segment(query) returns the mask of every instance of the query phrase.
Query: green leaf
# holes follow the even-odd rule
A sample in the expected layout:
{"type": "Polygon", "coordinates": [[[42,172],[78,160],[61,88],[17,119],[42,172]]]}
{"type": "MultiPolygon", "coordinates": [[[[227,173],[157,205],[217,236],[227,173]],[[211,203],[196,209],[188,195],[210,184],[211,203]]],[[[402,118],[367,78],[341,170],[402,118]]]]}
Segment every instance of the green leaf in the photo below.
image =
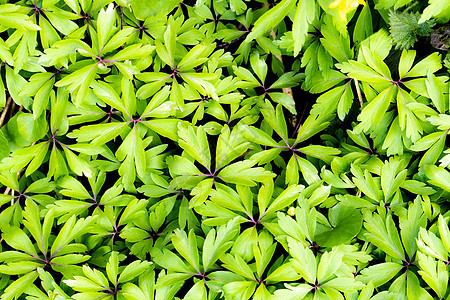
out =
{"type": "Polygon", "coordinates": [[[311,145],[303,147],[296,149],[300,152],[310,156],[318,158],[324,161],[329,164],[330,164],[333,159],[336,155],[340,154],[340,150],[331,147],[327,147],[319,145],[311,145]]]}
{"type": "Polygon", "coordinates": [[[44,50],[44,54],[39,57],[38,63],[42,64],[45,66],[51,66],[59,64],[64,65],[67,69],[69,60],[69,58],[73,64],[76,58],[76,50],[79,48],[90,48],[80,40],[76,39],[64,39],[66,40],[56,41],[51,47],[44,50]]]}
{"type": "Polygon", "coordinates": [[[284,116],[283,110],[281,105],[277,105],[276,110],[273,107],[266,99],[266,104],[262,110],[261,111],[264,117],[266,122],[270,125],[273,130],[275,130],[278,135],[283,138],[283,140],[287,145],[288,134],[287,129],[286,120],[284,116]]]}
{"type": "Polygon", "coordinates": [[[333,288],[337,290],[342,292],[351,293],[361,289],[366,286],[364,284],[351,278],[345,277],[340,277],[329,280],[324,286],[324,288],[333,288]]]}
{"type": "Polygon", "coordinates": [[[30,141],[37,141],[42,138],[43,138],[46,133],[48,129],[48,125],[43,114],[40,117],[36,118],[36,115],[32,115],[27,113],[23,113],[17,117],[17,121],[18,129],[20,133],[26,139],[30,141]]]}
{"type": "Polygon", "coordinates": [[[217,80],[217,75],[210,73],[195,73],[191,72],[189,73],[179,73],[182,79],[197,90],[200,94],[205,95],[205,94],[217,101],[219,101],[216,91],[216,87],[210,82],[217,80]]]}
{"type": "Polygon", "coordinates": [[[305,209],[300,207],[296,207],[295,212],[295,221],[290,217],[278,212],[278,222],[281,229],[285,232],[291,237],[299,241],[303,241],[306,237],[308,241],[312,241],[314,236],[314,232],[316,227],[316,211],[314,208],[309,211],[305,209]],[[306,218],[307,222],[303,222],[306,218]]]}
{"type": "Polygon", "coordinates": [[[105,11],[103,8],[99,11],[97,26],[98,38],[98,42],[100,46],[100,48],[102,48],[106,45],[106,41],[108,40],[110,36],[115,22],[114,21],[114,6],[111,2],[105,11]]]}
{"type": "Polygon", "coordinates": [[[20,250],[30,255],[34,255],[37,256],[37,254],[36,250],[31,241],[25,233],[24,231],[17,227],[9,227],[8,229],[4,231],[3,235],[2,235],[7,244],[13,248],[14,249],[20,250]]]}
{"type": "Polygon", "coordinates": [[[36,272],[31,272],[27,274],[22,276],[9,285],[4,291],[0,299],[4,300],[15,299],[19,298],[33,283],[38,277],[38,273],[36,272]]]}
{"type": "Polygon", "coordinates": [[[384,199],[386,203],[394,194],[403,183],[407,176],[407,170],[403,170],[399,172],[399,168],[400,162],[392,159],[384,164],[381,170],[381,186],[384,193],[385,199],[384,199]]]}
{"type": "MultiPolygon", "coordinates": [[[[373,32],[372,17],[370,7],[366,4],[362,9],[360,14],[356,22],[355,27],[353,34],[353,40],[354,42],[358,42],[362,41],[371,35],[373,32]]],[[[401,71],[400,74],[402,74],[401,71]]]]}
{"type": "Polygon", "coordinates": [[[121,272],[119,277],[117,281],[118,283],[122,283],[127,282],[132,280],[143,273],[150,267],[151,263],[152,262],[142,261],[133,261],[133,262],[126,266],[124,270],[121,272]]]}
{"type": "MultiPolygon", "coordinates": [[[[184,273],[188,273],[196,269],[187,266],[186,265],[181,258],[172,252],[164,248],[163,251],[159,251],[153,250],[152,254],[154,257],[155,262],[163,267],[168,270],[184,273]]],[[[192,274],[178,274],[178,279],[181,277],[189,278],[192,274]]],[[[158,281],[158,285],[164,286],[164,284],[158,281]]],[[[163,278],[166,276],[162,277],[163,278]]]]}
{"type": "Polygon", "coordinates": [[[114,251],[110,253],[111,254],[107,264],[106,265],[106,271],[109,281],[113,283],[116,283],[117,279],[119,263],[118,257],[118,253],[114,251]]]}
{"type": "Polygon", "coordinates": [[[293,286],[289,284],[285,284],[286,289],[279,289],[275,291],[274,296],[275,294],[274,299],[280,300],[285,299],[303,299],[313,288],[311,285],[307,284],[301,284],[294,286],[293,286]]]}
{"type": "Polygon", "coordinates": [[[144,213],[144,211],[148,203],[148,201],[143,199],[141,200],[136,199],[138,198],[133,198],[128,204],[123,211],[119,221],[118,226],[124,225],[132,221],[137,218],[141,217],[144,213]]]}
{"type": "Polygon", "coordinates": [[[250,71],[245,68],[237,66],[233,66],[233,70],[236,76],[243,81],[239,82],[239,86],[242,88],[252,88],[260,86],[260,84],[250,71]]]}
{"type": "Polygon", "coordinates": [[[145,20],[150,17],[155,16],[159,14],[167,14],[171,12],[182,0],[168,0],[170,1],[162,0],[157,0],[150,3],[146,1],[132,0],[131,3],[131,7],[136,17],[141,20],[145,20]]]}
{"type": "Polygon", "coordinates": [[[299,81],[303,78],[304,78],[304,74],[299,74],[293,75],[296,73],[292,72],[288,72],[283,74],[268,88],[272,89],[276,89],[293,87],[298,85],[299,81]]]}
{"type": "Polygon", "coordinates": [[[394,86],[391,86],[380,93],[371,101],[369,103],[361,112],[358,117],[358,121],[361,121],[360,125],[363,131],[367,132],[372,125],[372,120],[380,120],[386,112],[388,108],[390,103],[396,94],[398,89],[394,86]]]}
{"type": "MultiPolygon", "coordinates": [[[[9,50],[10,50],[10,47],[2,40],[4,39],[0,39],[0,57],[2,60],[3,61],[7,63],[11,66],[14,64],[13,56],[11,54],[9,50]]],[[[3,105],[4,107],[4,102],[3,105]]],[[[3,82],[2,83],[3,85],[3,82]]]]}
{"type": "Polygon", "coordinates": [[[246,262],[242,259],[240,255],[236,254],[234,256],[228,253],[220,259],[224,262],[224,263],[223,267],[231,271],[236,274],[251,280],[255,279],[253,272],[246,262]]]}
{"type": "Polygon", "coordinates": [[[316,168],[311,162],[301,157],[295,157],[297,158],[297,162],[302,173],[303,177],[308,184],[311,184],[320,180],[317,169],[316,168]]]}
{"type": "Polygon", "coordinates": [[[305,247],[300,243],[296,241],[289,237],[287,239],[290,251],[293,258],[291,261],[293,268],[309,283],[315,283],[316,281],[317,268],[316,261],[314,255],[310,249],[305,247]]]}
{"type": "Polygon", "coordinates": [[[184,298],[184,299],[189,300],[198,300],[196,299],[203,300],[207,300],[207,292],[206,285],[204,281],[199,281],[194,284],[194,285],[186,294],[184,298]]]}
{"type": "Polygon", "coordinates": [[[274,28],[279,24],[295,5],[296,1],[290,0],[284,0],[278,4],[274,7],[266,12],[260,17],[258,19],[254,24],[254,26],[250,34],[246,38],[244,42],[247,43],[261,36],[270,29],[274,28]]]}
{"type": "Polygon", "coordinates": [[[267,276],[266,281],[269,282],[276,282],[295,281],[297,280],[301,277],[295,271],[292,267],[290,263],[285,263],[282,265],[267,276]]]}
{"type": "Polygon", "coordinates": [[[248,160],[234,163],[225,167],[219,172],[218,177],[228,183],[233,183],[248,186],[254,186],[255,182],[262,182],[268,179],[272,178],[276,176],[275,174],[260,167],[252,167],[255,163],[254,161],[248,160]]]}
{"type": "Polygon", "coordinates": [[[445,144],[445,133],[441,132],[437,132],[439,133],[439,138],[436,143],[429,148],[422,157],[422,158],[419,163],[419,166],[432,165],[436,163],[444,150],[445,144]]]}
{"type": "Polygon", "coordinates": [[[403,78],[420,77],[426,76],[429,72],[434,73],[437,71],[441,68],[441,57],[439,53],[435,52],[434,52],[416,64],[403,78]]]}
{"type": "Polygon", "coordinates": [[[56,237],[52,245],[50,253],[53,257],[57,255],[63,248],[67,246],[68,243],[77,237],[82,235],[88,231],[90,227],[94,222],[97,218],[97,216],[94,217],[90,216],[86,218],[81,218],[75,222],[75,216],[71,216],[66,222],[56,237]]]}
{"type": "Polygon", "coordinates": [[[239,127],[240,130],[245,137],[251,141],[260,145],[275,147],[279,146],[278,145],[275,140],[274,140],[265,132],[257,128],[243,124],[240,124],[239,127]]]}
{"type": "Polygon", "coordinates": [[[309,115],[302,125],[298,132],[297,137],[295,141],[295,145],[310,138],[316,134],[327,128],[329,124],[329,120],[328,119],[329,115],[309,115]]]}
{"type": "Polygon", "coordinates": [[[425,226],[425,216],[423,212],[419,197],[417,197],[414,202],[414,203],[409,206],[407,215],[400,217],[401,238],[406,252],[409,257],[412,257],[416,251],[417,247],[417,238],[419,234],[419,229],[421,226],[425,226]]]}
{"type": "Polygon", "coordinates": [[[317,268],[317,279],[319,283],[321,283],[330,280],[339,268],[342,263],[343,252],[332,250],[334,251],[324,253],[321,258],[317,268]]]}
{"type": "Polygon", "coordinates": [[[283,106],[287,109],[288,109],[291,114],[296,115],[297,113],[295,107],[295,103],[293,98],[289,95],[284,93],[275,92],[272,92],[268,93],[268,95],[271,99],[277,103],[281,104],[283,106]]]}
{"type": "Polygon", "coordinates": [[[422,195],[430,195],[436,192],[434,189],[428,186],[424,183],[419,181],[411,180],[405,180],[400,187],[401,187],[415,194],[422,195]]]}
{"type": "Polygon", "coordinates": [[[0,131],[0,144],[5,146],[0,148],[0,161],[4,158],[9,156],[10,152],[9,150],[9,146],[8,142],[5,137],[2,131],[0,131]]]}
{"type": "Polygon", "coordinates": [[[430,183],[439,187],[445,190],[446,191],[450,192],[450,173],[446,170],[444,168],[432,165],[425,165],[424,167],[424,171],[429,180],[430,183]]]}
{"type": "Polygon", "coordinates": [[[166,162],[167,162],[170,171],[177,175],[198,175],[202,174],[198,169],[191,161],[186,158],[179,156],[175,156],[171,157],[168,157],[166,162]]]}
{"type": "Polygon", "coordinates": [[[190,70],[208,61],[207,55],[208,56],[211,54],[212,50],[211,46],[205,43],[201,43],[201,44],[194,46],[182,59],[178,64],[178,71],[182,72],[185,71],[190,70]]]}
{"type": "Polygon", "coordinates": [[[438,222],[439,233],[445,247],[448,253],[449,252],[450,254],[450,238],[449,240],[450,235],[450,231],[448,227],[447,222],[442,215],[439,215],[438,222]]]}
{"type": "Polygon", "coordinates": [[[450,127],[450,116],[449,116],[445,114],[440,114],[437,116],[432,116],[426,119],[430,122],[430,123],[436,126],[440,130],[448,130],[450,127]]]}
{"type": "Polygon", "coordinates": [[[224,292],[228,295],[241,297],[241,299],[248,299],[254,294],[255,290],[257,287],[257,283],[252,281],[233,281],[235,282],[230,282],[224,285],[223,288],[224,292]]]}
{"type": "Polygon", "coordinates": [[[178,141],[181,147],[191,156],[209,170],[210,170],[211,166],[211,156],[210,152],[206,133],[202,127],[197,127],[196,131],[193,126],[185,127],[182,123],[178,123],[178,134],[179,138],[178,141]]]}
{"type": "Polygon", "coordinates": [[[204,272],[205,272],[214,265],[219,258],[223,256],[226,252],[233,244],[232,240],[238,232],[238,218],[234,218],[225,225],[219,227],[216,234],[215,228],[209,231],[206,237],[203,247],[203,251],[202,256],[204,272]]]}
{"type": "Polygon", "coordinates": [[[416,54],[416,51],[403,49],[402,52],[399,63],[398,69],[400,78],[402,78],[407,75],[413,65],[416,54]]]}
{"type": "Polygon", "coordinates": [[[289,161],[286,167],[286,177],[285,181],[287,185],[293,185],[298,184],[299,180],[299,173],[298,164],[296,159],[296,155],[293,155],[289,160],[289,161]]]}
{"type": "MultiPolygon", "coordinates": [[[[174,286],[174,284],[184,283],[185,280],[193,276],[189,274],[175,273],[171,273],[173,274],[170,274],[159,277],[158,281],[156,286],[158,289],[166,287],[174,286]]],[[[174,295],[176,293],[176,289],[175,291],[174,295]]]]}
{"type": "Polygon", "coordinates": [[[83,272],[86,277],[82,276],[75,276],[73,280],[66,280],[64,281],[68,286],[73,287],[74,291],[85,292],[97,292],[102,290],[102,287],[109,287],[107,279],[100,271],[91,268],[85,265],[83,268],[83,272]]]}
{"type": "Polygon", "coordinates": [[[430,0],[428,5],[424,10],[419,21],[419,24],[424,22],[432,17],[438,17],[443,18],[444,22],[448,21],[448,16],[447,14],[449,10],[449,2],[445,0],[442,1],[430,0]]]}
{"type": "Polygon", "coordinates": [[[128,112],[125,105],[111,85],[101,81],[93,81],[90,85],[92,88],[95,94],[104,102],[110,106],[126,114],[128,114],[128,112]]]}
{"type": "Polygon", "coordinates": [[[90,84],[94,81],[94,79],[98,71],[98,64],[90,64],[68,75],[59,81],[54,84],[58,87],[69,86],[70,91],[72,92],[79,87],[76,99],[74,104],[78,106],[81,104],[83,99],[86,98],[89,88],[90,84]]]}
{"type": "MultiPolygon", "coordinates": [[[[302,47],[305,42],[309,27],[309,26],[313,21],[315,17],[316,13],[316,5],[314,1],[310,0],[302,0],[297,6],[295,16],[293,21],[292,32],[294,40],[294,56],[297,56],[302,48],[302,47]]],[[[291,8],[287,8],[286,11],[288,13],[291,8]]]]}
{"type": "Polygon", "coordinates": [[[26,81],[20,74],[16,74],[9,66],[6,66],[6,87],[14,102],[20,105],[28,107],[30,106],[32,99],[28,96],[22,96],[20,93],[23,89],[27,82],[26,81]]]}
{"type": "Polygon", "coordinates": [[[225,124],[222,128],[220,135],[219,134],[216,149],[216,153],[215,166],[216,170],[228,164],[245,153],[249,147],[249,143],[245,141],[242,135],[240,130],[235,129],[230,132],[229,126],[225,124]]]}
{"type": "Polygon", "coordinates": [[[203,203],[208,197],[211,191],[212,187],[214,183],[213,178],[209,178],[204,180],[203,180],[192,189],[191,194],[193,196],[190,202],[189,206],[190,208],[195,207],[203,203]]]}
{"type": "Polygon", "coordinates": [[[199,254],[197,249],[197,245],[196,236],[192,229],[187,236],[184,231],[178,229],[171,235],[172,242],[175,248],[182,257],[188,261],[191,266],[192,266],[198,271],[200,270],[199,259],[199,254]]]}
{"type": "Polygon", "coordinates": [[[233,254],[237,254],[241,257],[246,261],[247,261],[251,260],[254,256],[253,250],[253,246],[257,244],[258,240],[258,234],[254,227],[252,228],[248,228],[242,232],[240,234],[235,241],[231,250],[232,255],[233,254]]]}
{"type": "Polygon", "coordinates": [[[354,99],[354,95],[352,90],[349,85],[346,85],[346,87],[342,95],[339,100],[337,109],[337,113],[340,120],[343,121],[345,117],[349,112],[353,104],[354,99]]]}
{"type": "Polygon", "coordinates": [[[410,149],[414,151],[423,151],[428,149],[434,145],[437,142],[442,139],[444,139],[443,137],[445,133],[444,131],[438,131],[440,132],[435,132],[430,134],[423,137],[412,145],[410,149]]]}
{"type": "Polygon", "coordinates": [[[64,152],[69,166],[75,174],[81,176],[83,175],[89,178],[92,177],[92,172],[91,168],[86,160],[83,159],[74,154],[72,151],[65,147],[63,147],[64,152]]]}
{"type": "Polygon", "coordinates": [[[92,141],[92,144],[96,146],[102,145],[120,135],[124,130],[128,128],[128,124],[126,123],[113,122],[113,123],[96,124],[92,125],[83,126],[82,128],[75,130],[67,135],[72,138],[76,138],[78,142],[92,141]]]}
{"type": "Polygon", "coordinates": [[[386,262],[371,266],[362,270],[360,275],[357,276],[356,279],[362,282],[367,284],[371,281],[374,287],[378,287],[389,281],[399,272],[400,272],[403,267],[402,265],[397,263],[391,262],[386,262]]]}
{"type": "Polygon", "coordinates": [[[266,215],[277,212],[278,211],[283,208],[288,206],[300,196],[300,192],[304,189],[304,186],[300,185],[292,185],[287,188],[275,199],[274,199],[265,212],[266,215]]]}
{"type": "MultiPolygon", "coordinates": [[[[145,57],[150,56],[153,51],[155,47],[150,45],[133,44],[124,48],[124,49],[120,51],[111,58],[117,66],[118,61],[124,60],[137,59],[145,57]]],[[[123,42],[114,40],[115,36],[108,43],[105,48],[109,46],[111,50],[115,50],[116,45],[120,46],[123,42]]],[[[135,65],[128,65],[133,70],[133,74],[137,74],[136,70],[134,69],[135,65]]],[[[128,28],[130,33],[132,32],[132,28],[128,28]]],[[[122,32],[121,30],[118,34],[122,32]]]]}
{"type": "Polygon", "coordinates": [[[180,120],[176,119],[155,119],[146,121],[141,122],[155,132],[162,136],[170,139],[177,142],[178,138],[177,131],[180,120]]]}
{"type": "Polygon", "coordinates": [[[387,83],[388,79],[385,78],[380,74],[374,70],[370,67],[358,61],[350,60],[350,61],[335,65],[343,72],[348,74],[349,77],[362,81],[366,81],[372,83],[387,83]]]}
{"type": "Polygon", "coordinates": [[[13,28],[25,30],[29,30],[34,31],[42,29],[35,24],[27,14],[22,12],[20,5],[8,4],[0,5],[0,22],[4,27],[9,28],[13,28]]]}
{"type": "Polygon", "coordinates": [[[417,255],[419,259],[419,265],[422,269],[418,271],[424,281],[435,291],[439,298],[444,298],[447,290],[448,282],[448,273],[446,265],[441,261],[436,261],[432,258],[425,255],[419,252],[417,255]]]}
{"type": "Polygon", "coordinates": [[[438,80],[437,79],[429,69],[427,73],[427,78],[425,81],[427,89],[427,91],[434,105],[437,109],[439,113],[443,113],[446,109],[445,101],[444,96],[444,86],[440,85],[438,80]]]}
{"type": "Polygon", "coordinates": [[[231,10],[237,13],[237,14],[241,14],[246,11],[245,10],[247,7],[244,1],[240,0],[231,0],[230,2],[230,6],[231,10]]]}
{"type": "Polygon", "coordinates": [[[314,239],[320,246],[325,247],[333,247],[339,245],[344,244],[348,242],[352,239],[360,232],[362,225],[363,217],[361,213],[355,208],[337,205],[329,210],[329,220],[332,226],[330,229],[317,234],[314,239]]]}
{"type": "Polygon", "coordinates": [[[260,82],[264,83],[267,75],[267,65],[264,60],[260,57],[258,52],[256,52],[251,55],[250,60],[250,64],[253,70],[259,78],[260,82]]]}
{"type": "Polygon", "coordinates": [[[48,12],[45,14],[48,19],[52,25],[54,27],[60,32],[65,35],[70,35],[70,33],[77,29],[78,29],[78,27],[75,22],[74,22],[69,19],[73,19],[77,17],[75,16],[77,15],[71,14],[63,10],[55,10],[51,12],[48,12]]]}
{"type": "Polygon", "coordinates": [[[364,226],[369,231],[363,235],[372,243],[381,249],[387,254],[393,258],[401,260],[405,260],[405,256],[403,247],[396,227],[392,219],[392,215],[387,216],[385,222],[378,214],[374,213],[373,215],[369,213],[365,217],[365,221],[364,226]]]}

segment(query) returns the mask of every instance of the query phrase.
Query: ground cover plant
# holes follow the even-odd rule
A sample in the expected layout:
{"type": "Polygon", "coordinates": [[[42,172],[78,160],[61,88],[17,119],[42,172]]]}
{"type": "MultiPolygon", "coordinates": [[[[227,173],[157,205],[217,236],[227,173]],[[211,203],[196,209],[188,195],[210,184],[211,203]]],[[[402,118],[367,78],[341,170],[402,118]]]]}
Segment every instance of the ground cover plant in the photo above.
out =
{"type": "Polygon", "coordinates": [[[450,166],[449,134],[450,0],[257,0],[145,0],[0,0],[0,299],[354,299],[449,299],[450,232],[449,228],[450,166]]]}

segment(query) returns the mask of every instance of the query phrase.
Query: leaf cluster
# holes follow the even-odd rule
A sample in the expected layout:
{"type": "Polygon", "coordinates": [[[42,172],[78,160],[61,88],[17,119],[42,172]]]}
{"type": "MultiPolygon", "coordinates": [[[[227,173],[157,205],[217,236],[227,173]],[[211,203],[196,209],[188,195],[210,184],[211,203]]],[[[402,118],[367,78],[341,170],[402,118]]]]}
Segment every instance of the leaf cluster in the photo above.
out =
{"type": "Polygon", "coordinates": [[[411,0],[347,1],[304,0],[258,1],[236,0],[211,1],[71,0],[0,1],[0,277],[0,299],[448,299],[450,236],[449,226],[450,154],[447,138],[450,131],[449,64],[442,58],[449,39],[445,25],[432,32],[432,27],[449,21],[450,1],[437,0],[417,3],[411,0]],[[417,47],[417,35],[424,39],[431,35],[432,44],[417,47]]]}

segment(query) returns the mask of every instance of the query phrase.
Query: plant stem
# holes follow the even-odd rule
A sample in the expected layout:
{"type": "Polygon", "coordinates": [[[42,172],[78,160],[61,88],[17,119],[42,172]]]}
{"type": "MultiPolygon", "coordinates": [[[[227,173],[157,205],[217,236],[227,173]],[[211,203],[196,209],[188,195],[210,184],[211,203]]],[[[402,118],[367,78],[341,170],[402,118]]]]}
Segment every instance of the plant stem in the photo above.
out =
{"type": "MultiPolygon", "coordinates": [[[[293,96],[292,88],[282,88],[282,92],[287,95],[294,99],[293,96]]],[[[270,34],[274,41],[276,39],[276,35],[272,28],[272,30],[271,29],[270,34]]],[[[283,60],[281,55],[273,55],[278,59],[283,63],[283,60]]]]}
{"type": "Polygon", "coordinates": [[[361,108],[362,106],[363,108],[363,103],[361,91],[359,85],[359,83],[357,79],[354,79],[357,93],[361,108]]]}
{"type": "Polygon", "coordinates": [[[4,120],[6,116],[6,114],[11,103],[12,98],[11,97],[10,95],[7,100],[4,108],[0,117],[0,127],[2,127],[4,120]]]}
{"type": "Polygon", "coordinates": [[[11,189],[8,187],[7,186],[3,194],[6,195],[10,192],[11,189]]]}

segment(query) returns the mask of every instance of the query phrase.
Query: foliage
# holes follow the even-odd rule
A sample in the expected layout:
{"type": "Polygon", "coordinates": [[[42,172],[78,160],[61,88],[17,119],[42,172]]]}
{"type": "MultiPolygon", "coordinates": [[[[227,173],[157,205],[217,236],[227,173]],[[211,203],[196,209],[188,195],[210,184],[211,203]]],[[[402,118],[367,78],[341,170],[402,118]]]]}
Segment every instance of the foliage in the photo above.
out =
{"type": "Polygon", "coordinates": [[[417,11],[416,13],[391,11],[389,14],[390,32],[394,43],[397,49],[409,49],[414,46],[417,41],[417,36],[429,36],[432,31],[432,27],[435,25],[433,21],[428,20],[424,22],[419,24],[420,15],[417,11]]]}
{"type": "Polygon", "coordinates": [[[373,0],[283,0],[271,1],[223,0],[171,1],[153,0],[52,0],[0,1],[0,299],[439,299],[449,299],[450,231],[449,227],[450,155],[447,138],[450,131],[449,101],[449,1],[373,0]]]}

